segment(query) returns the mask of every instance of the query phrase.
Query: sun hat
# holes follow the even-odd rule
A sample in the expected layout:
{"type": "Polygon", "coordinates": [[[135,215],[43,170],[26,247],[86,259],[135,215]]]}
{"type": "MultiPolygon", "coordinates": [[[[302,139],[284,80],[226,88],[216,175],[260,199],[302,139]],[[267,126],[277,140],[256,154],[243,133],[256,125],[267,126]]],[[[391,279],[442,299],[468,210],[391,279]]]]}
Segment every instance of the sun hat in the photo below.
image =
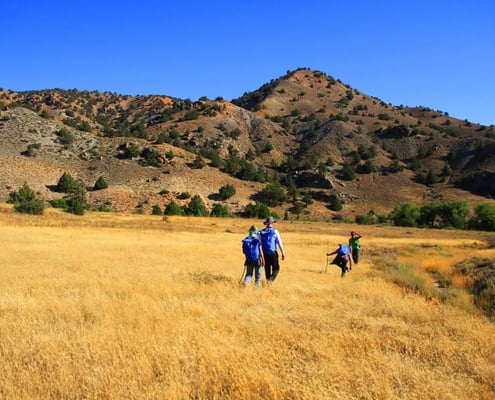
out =
{"type": "Polygon", "coordinates": [[[263,225],[268,225],[276,222],[276,220],[271,216],[269,216],[263,223],[265,224],[263,225]]]}

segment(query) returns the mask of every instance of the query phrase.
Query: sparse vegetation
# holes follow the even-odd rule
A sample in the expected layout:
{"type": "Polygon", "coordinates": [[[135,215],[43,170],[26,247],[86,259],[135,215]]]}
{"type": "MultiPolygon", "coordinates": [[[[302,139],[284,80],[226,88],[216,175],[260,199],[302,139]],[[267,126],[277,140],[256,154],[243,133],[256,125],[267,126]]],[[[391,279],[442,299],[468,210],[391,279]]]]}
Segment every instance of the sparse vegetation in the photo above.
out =
{"type": "Polygon", "coordinates": [[[236,191],[235,187],[231,184],[225,184],[227,185],[223,185],[219,190],[219,193],[220,197],[222,200],[226,200],[234,196],[236,192],[236,191]]]}
{"type": "MultiPolygon", "coordinates": [[[[399,398],[407,397],[433,400],[490,399],[493,394],[492,377],[495,373],[494,325],[477,310],[485,296],[477,303],[468,283],[472,274],[489,266],[488,262],[470,261],[474,248],[483,260],[493,260],[495,250],[486,248],[478,233],[466,231],[421,231],[409,228],[363,226],[362,259],[343,280],[334,266],[324,267],[326,247],[344,239],[341,224],[278,221],[288,256],[274,285],[255,293],[252,288],[237,287],[243,264],[239,241],[246,235],[248,225],[243,220],[182,217],[164,219],[149,215],[129,215],[89,213],[81,219],[50,208],[38,218],[10,212],[5,206],[0,208],[0,219],[4,232],[2,263],[0,331],[10,333],[1,337],[2,371],[0,383],[5,398],[136,398],[160,396],[171,400],[190,398],[226,398],[244,400],[256,398],[300,399],[399,398]],[[435,276],[439,276],[449,287],[437,289],[435,276]],[[23,250],[28,237],[30,251],[23,250]]],[[[477,281],[477,288],[488,287],[477,281]]]]}
{"type": "Polygon", "coordinates": [[[45,207],[44,202],[42,199],[37,198],[35,193],[26,183],[16,191],[11,192],[8,199],[8,203],[14,204],[14,208],[17,212],[27,214],[38,215],[42,215],[45,207]]]}
{"type": "MultiPolygon", "coordinates": [[[[422,107],[397,107],[361,93],[348,85],[323,73],[302,68],[293,71],[230,103],[219,97],[213,101],[203,96],[197,101],[156,96],[134,96],[73,90],[53,90],[21,92],[1,91],[0,129],[8,138],[2,148],[6,160],[4,169],[10,175],[0,189],[5,199],[14,182],[29,176],[29,184],[43,180],[43,174],[51,179],[38,185],[41,196],[49,197],[52,189],[53,171],[70,171],[87,182],[102,173],[116,187],[104,193],[88,193],[87,206],[94,209],[107,200],[119,210],[136,211],[136,199],[132,193],[139,193],[139,212],[150,213],[160,185],[171,188],[167,201],[181,192],[192,191],[208,199],[207,210],[211,213],[214,201],[228,202],[226,197],[212,198],[211,189],[225,184],[224,172],[236,179],[236,204],[229,205],[236,216],[244,213],[240,205],[252,201],[264,202],[282,215],[289,209],[311,220],[315,219],[370,220],[362,211],[371,208],[386,216],[398,204],[423,197],[423,205],[431,200],[466,199],[471,207],[495,197],[492,181],[493,128],[456,119],[445,112],[422,107]],[[287,199],[265,200],[257,183],[278,182],[287,199]],[[308,204],[300,195],[315,190],[312,204],[308,204]],[[331,195],[345,202],[345,210],[330,202],[331,195]],[[29,156],[21,160],[10,157],[14,153],[29,156]],[[40,119],[40,115],[50,116],[49,120],[40,119]],[[219,170],[205,169],[206,164],[219,170]]],[[[469,217],[464,218],[467,227],[489,226],[469,217]]],[[[451,228],[450,219],[447,224],[435,224],[435,228],[451,228]]],[[[187,202],[180,201],[182,210],[187,202]]],[[[421,220],[419,226],[429,225],[421,220]]]]}
{"type": "Polygon", "coordinates": [[[100,190],[108,188],[108,183],[103,176],[99,176],[94,185],[94,190],[100,190]]]}

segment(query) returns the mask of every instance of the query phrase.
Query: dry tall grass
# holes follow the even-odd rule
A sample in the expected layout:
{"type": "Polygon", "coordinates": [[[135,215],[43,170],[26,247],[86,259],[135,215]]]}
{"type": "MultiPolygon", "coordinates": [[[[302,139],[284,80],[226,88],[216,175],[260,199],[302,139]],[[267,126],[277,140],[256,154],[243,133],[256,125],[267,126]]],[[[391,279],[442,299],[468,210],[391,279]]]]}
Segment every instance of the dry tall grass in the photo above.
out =
{"type": "MultiPolygon", "coordinates": [[[[477,245],[482,241],[469,232],[443,232],[371,227],[361,227],[363,249],[362,260],[343,280],[333,265],[325,274],[326,250],[347,239],[349,227],[345,225],[278,221],[288,256],[274,285],[258,290],[237,286],[243,269],[240,242],[252,221],[233,219],[169,218],[131,215],[93,214],[77,217],[52,210],[39,217],[17,215],[4,206],[0,208],[0,237],[3,250],[0,254],[0,399],[418,399],[493,399],[495,394],[495,327],[485,319],[447,305],[433,303],[390,284],[371,266],[370,255],[391,247],[410,262],[415,252],[433,243],[446,251],[441,257],[461,257],[464,251],[490,252],[477,245]]],[[[425,259],[416,262],[429,265],[425,259]]]]}

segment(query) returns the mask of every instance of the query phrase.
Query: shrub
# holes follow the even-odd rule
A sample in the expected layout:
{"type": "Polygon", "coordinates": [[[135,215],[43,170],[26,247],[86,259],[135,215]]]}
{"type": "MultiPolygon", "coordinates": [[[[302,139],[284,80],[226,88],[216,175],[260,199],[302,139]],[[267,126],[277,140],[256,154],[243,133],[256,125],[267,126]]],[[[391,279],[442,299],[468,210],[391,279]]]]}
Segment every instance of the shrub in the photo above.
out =
{"type": "Polygon", "coordinates": [[[412,202],[404,202],[395,207],[393,211],[390,213],[389,218],[393,221],[394,225],[399,226],[403,226],[414,227],[418,226],[418,223],[421,213],[420,207],[416,203],[412,202]]]}
{"type": "Polygon", "coordinates": [[[76,184],[76,180],[68,173],[64,172],[61,177],[60,177],[56,187],[57,191],[60,192],[66,193],[71,192],[74,188],[76,184]]]}
{"type": "Polygon", "coordinates": [[[206,163],[202,157],[198,154],[193,161],[192,166],[193,164],[193,168],[197,169],[201,169],[205,167],[206,165],[206,163]]]}
{"type": "Polygon", "coordinates": [[[247,205],[246,205],[242,213],[244,217],[253,218],[265,218],[270,217],[271,213],[269,209],[265,204],[257,203],[253,204],[251,203],[247,205]]]}
{"type": "Polygon", "coordinates": [[[65,145],[68,145],[74,141],[75,139],[74,135],[66,129],[64,128],[63,128],[55,133],[58,137],[61,143],[65,145]]]}
{"type": "Polygon", "coordinates": [[[234,186],[230,184],[226,184],[220,188],[219,193],[220,197],[224,200],[226,200],[230,198],[235,195],[236,191],[236,190],[234,186]]]}
{"type": "Polygon", "coordinates": [[[37,149],[38,151],[41,147],[41,144],[39,143],[30,143],[32,144],[28,144],[27,149],[24,151],[20,153],[23,155],[29,157],[35,157],[37,154],[37,149]]]}
{"type": "Polygon", "coordinates": [[[191,194],[188,192],[181,192],[178,197],[179,199],[183,199],[182,200],[191,198],[191,194]]]}
{"type": "Polygon", "coordinates": [[[114,211],[110,205],[104,204],[102,204],[98,206],[97,211],[102,212],[110,212],[114,211]]]}
{"type": "Polygon", "coordinates": [[[157,167],[161,165],[161,163],[160,158],[161,158],[160,154],[156,149],[152,148],[144,148],[142,152],[141,151],[141,156],[143,159],[145,165],[150,166],[157,167]]]}
{"type": "Polygon", "coordinates": [[[108,184],[102,175],[97,180],[94,185],[94,190],[99,190],[108,188],[108,184]]]}
{"type": "Polygon", "coordinates": [[[215,217],[229,217],[230,215],[230,213],[227,207],[221,204],[218,204],[218,203],[214,205],[211,212],[210,211],[210,216],[215,217]]]}
{"type": "Polygon", "coordinates": [[[158,205],[153,205],[152,208],[152,215],[162,215],[163,213],[161,207],[158,205]]]}
{"type": "Polygon", "coordinates": [[[60,199],[56,199],[52,200],[51,204],[53,208],[67,209],[67,203],[65,199],[63,198],[58,198],[60,199]]]}
{"type": "Polygon", "coordinates": [[[45,207],[43,200],[37,199],[33,190],[25,183],[25,184],[16,191],[10,193],[9,196],[8,203],[12,203],[14,206],[14,210],[20,213],[30,214],[35,215],[42,215],[45,207]]]}
{"type": "Polygon", "coordinates": [[[356,171],[354,167],[349,163],[344,163],[343,167],[342,168],[342,178],[345,180],[353,181],[356,177],[356,171]]]}
{"type": "Polygon", "coordinates": [[[471,219],[469,225],[472,229],[476,229],[488,231],[495,231],[495,206],[491,203],[482,203],[477,206],[474,211],[474,215],[471,219]]]}
{"type": "Polygon", "coordinates": [[[203,201],[199,195],[194,195],[185,210],[186,215],[197,216],[207,216],[208,214],[206,207],[203,201]]]}
{"type": "Polygon", "coordinates": [[[132,143],[120,145],[123,147],[122,153],[122,157],[130,159],[138,157],[141,153],[141,150],[139,146],[135,143],[131,142],[132,143]]]}
{"type": "Polygon", "coordinates": [[[184,215],[184,211],[183,210],[176,202],[172,200],[165,208],[164,213],[164,215],[184,215]]]}
{"type": "Polygon", "coordinates": [[[287,201],[287,195],[281,186],[278,182],[274,182],[269,184],[262,189],[261,194],[267,205],[274,206],[280,205],[287,201]]]}
{"type": "Polygon", "coordinates": [[[343,207],[341,200],[339,199],[335,196],[331,196],[328,206],[328,208],[329,208],[334,211],[341,211],[343,207]]]}
{"type": "Polygon", "coordinates": [[[74,181],[74,186],[70,191],[65,197],[67,204],[67,211],[73,214],[78,215],[84,215],[84,212],[88,205],[86,197],[86,190],[84,184],[81,180],[74,181]]]}

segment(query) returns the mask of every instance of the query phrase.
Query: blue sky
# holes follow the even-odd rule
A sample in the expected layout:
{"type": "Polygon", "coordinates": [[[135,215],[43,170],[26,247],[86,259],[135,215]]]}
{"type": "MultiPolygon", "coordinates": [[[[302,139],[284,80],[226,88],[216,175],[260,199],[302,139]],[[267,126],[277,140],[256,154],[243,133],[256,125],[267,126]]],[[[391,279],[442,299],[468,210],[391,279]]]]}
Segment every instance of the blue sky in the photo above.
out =
{"type": "Polygon", "coordinates": [[[487,125],[495,124],[495,4],[492,0],[370,1],[288,1],[256,0],[234,1],[82,0],[18,0],[1,2],[0,88],[17,91],[59,88],[104,91],[133,95],[157,94],[195,100],[203,96],[231,100],[295,69],[302,67],[321,71],[364,93],[394,105],[423,106],[449,113],[453,117],[487,125]]]}

